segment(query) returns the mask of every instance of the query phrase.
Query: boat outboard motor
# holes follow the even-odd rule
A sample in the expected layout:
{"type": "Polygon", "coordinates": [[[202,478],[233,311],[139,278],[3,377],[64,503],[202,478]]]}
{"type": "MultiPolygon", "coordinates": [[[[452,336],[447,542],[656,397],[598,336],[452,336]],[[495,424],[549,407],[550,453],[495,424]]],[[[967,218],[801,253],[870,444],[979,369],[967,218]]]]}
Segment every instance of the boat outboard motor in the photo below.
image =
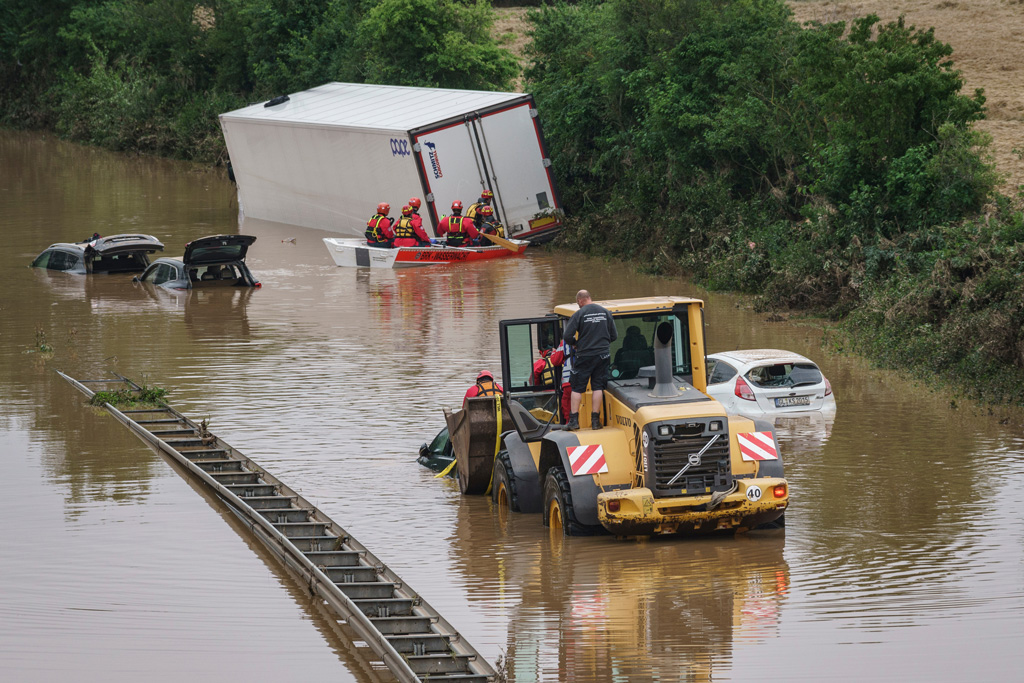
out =
{"type": "Polygon", "coordinates": [[[657,326],[654,346],[655,368],[655,381],[651,397],[671,397],[678,396],[679,392],[674,383],[672,369],[672,353],[670,344],[673,338],[673,325],[668,322],[662,322],[657,326]]]}

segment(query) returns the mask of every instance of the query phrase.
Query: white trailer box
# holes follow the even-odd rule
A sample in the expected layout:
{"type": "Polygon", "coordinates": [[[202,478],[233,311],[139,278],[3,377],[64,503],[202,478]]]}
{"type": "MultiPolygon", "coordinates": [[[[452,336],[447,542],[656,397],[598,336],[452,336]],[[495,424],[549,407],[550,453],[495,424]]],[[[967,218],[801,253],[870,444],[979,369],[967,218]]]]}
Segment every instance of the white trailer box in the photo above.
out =
{"type": "Polygon", "coordinates": [[[378,202],[389,202],[394,218],[411,197],[423,198],[424,227],[434,232],[454,200],[461,200],[467,209],[485,188],[493,190],[495,215],[506,227],[508,236],[535,241],[550,239],[560,227],[561,210],[532,95],[523,94],[357,84],[333,83],[219,115],[244,216],[328,230],[352,236],[361,235],[378,202]]]}

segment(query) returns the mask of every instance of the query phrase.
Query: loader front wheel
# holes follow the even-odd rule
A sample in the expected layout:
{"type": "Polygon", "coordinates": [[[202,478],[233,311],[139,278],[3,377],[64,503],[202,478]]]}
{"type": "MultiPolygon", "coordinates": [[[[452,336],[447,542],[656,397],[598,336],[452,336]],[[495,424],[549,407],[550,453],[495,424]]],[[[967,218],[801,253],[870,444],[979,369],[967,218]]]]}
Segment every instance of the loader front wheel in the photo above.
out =
{"type": "Polygon", "coordinates": [[[560,527],[564,536],[588,536],[601,532],[601,527],[593,527],[579,523],[575,515],[572,502],[571,490],[565,470],[561,466],[549,469],[545,478],[545,483],[543,493],[543,524],[555,530],[560,527]]]}
{"type": "Polygon", "coordinates": [[[492,492],[492,499],[494,503],[511,511],[518,512],[519,508],[514,478],[510,458],[507,451],[501,451],[495,459],[492,492]]]}

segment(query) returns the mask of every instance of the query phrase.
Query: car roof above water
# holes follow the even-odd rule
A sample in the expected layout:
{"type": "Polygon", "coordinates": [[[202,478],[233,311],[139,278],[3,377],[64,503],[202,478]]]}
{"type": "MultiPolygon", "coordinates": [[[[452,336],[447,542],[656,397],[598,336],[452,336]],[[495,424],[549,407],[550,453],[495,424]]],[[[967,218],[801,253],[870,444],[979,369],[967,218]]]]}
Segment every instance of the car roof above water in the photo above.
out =
{"type": "Polygon", "coordinates": [[[814,364],[811,360],[801,355],[788,351],[776,349],[750,349],[713,353],[709,357],[731,360],[737,363],[763,363],[767,362],[776,363],[805,363],[814,364]]]}

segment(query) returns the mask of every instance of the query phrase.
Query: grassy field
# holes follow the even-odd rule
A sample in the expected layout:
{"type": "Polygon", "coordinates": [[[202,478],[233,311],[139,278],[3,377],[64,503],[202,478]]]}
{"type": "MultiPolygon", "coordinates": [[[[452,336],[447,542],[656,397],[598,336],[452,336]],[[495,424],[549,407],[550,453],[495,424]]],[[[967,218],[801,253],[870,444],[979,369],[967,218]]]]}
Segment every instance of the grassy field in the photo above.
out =
{"type": "MultiPolygon", "coordinates": [[[[884,21],[893,21],[903,14],[908,24],[923,29],[934,27],[938,38],[954,47],[953,58],[965,81],[964,93],[971,93],[976,88],[983,88],[987,99],[987,119],[977,124],[978,129],[988,132],[994,138],[991,151],[999,171],[1006,179],[1002,190],[1012,196],[1016,187],[1024,183],[1024,67],[1021,44],[1024,27],[1024,0],[973,0],[958,2],[951,0],[864,0],[853,2],[838,2],[823,0],[791,0],[790,4],[797,21],[845,22],[874,12],[884,21]]],[[[522,8],[495,9],[499,17],[494,28],[496,35],[508,37],[505,46],[523,59],[528,25],[523,18],[528,9],[522,8]]]]}
{"type": "Polygon", "coordinates": [[[839,2],[820,0],[794,0],[789,3],[798,21],[841,22],[873,13],[885,21],[892,21],[903,15],[907,23],[921,29],[935,27],[936,37],[954,48],[953,58],[965,81],[965,92],[970,93],[976,88],[983,88],[987,99],[987,120],[978,123],[977,128],[991,134],[993,139],[992,152],[999,170],[1007,179],[1002,191],[1012,195],[1013,189],[1024,183],[1024,64],[1021,59],[1021,42],[1024,31],[1024,0],[862,0],[854,2],[839,2]]]}

